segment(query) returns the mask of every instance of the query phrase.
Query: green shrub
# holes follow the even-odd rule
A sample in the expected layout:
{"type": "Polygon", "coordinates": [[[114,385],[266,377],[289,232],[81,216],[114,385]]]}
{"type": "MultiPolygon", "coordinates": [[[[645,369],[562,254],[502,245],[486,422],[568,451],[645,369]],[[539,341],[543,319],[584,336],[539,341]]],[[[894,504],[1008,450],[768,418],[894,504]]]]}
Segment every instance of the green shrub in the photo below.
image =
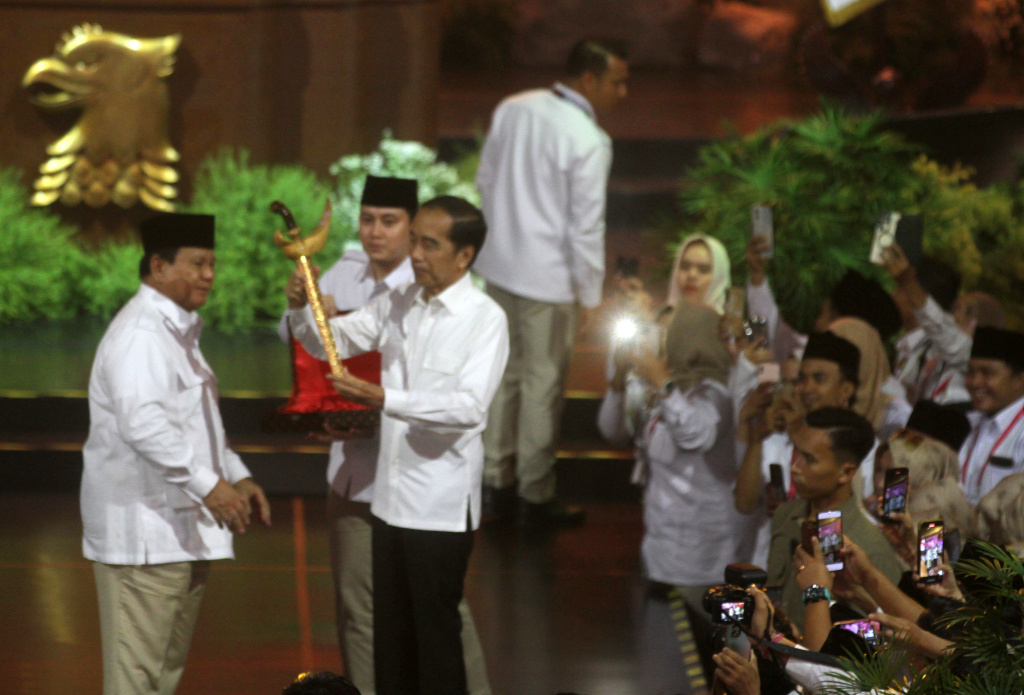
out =
{"type": "Polygon", "coordinates": [[[105,319],[109,318],[125,304],[135,293],[139,286],[138,267],[143,253],[141,245],[137,243],[126,243],[106,242],[93,251],[84,253],[84,261],[82,271],[77,280],[80,310],[87,315],[100,317],[105,319]]]}
{"type": "MultiPolygon", "coordinates": [[[[702,149],[698,164],[686,174],[680,200],[686,216],[675,225],[679,238],[697,230],[722,239],[732,258],[734,282],[745,279],[744,250],[751,232],[750,209],[753,204],[769,205],[774,213],[776,253],[768,272],[782,314],[800,332],[811,330],[823,297],[849,267],[891,284],[883,271],[868,261],[875,220],[884,211],[893,210],[924,215],[926,251],[963,272],[966,288],[988,288],[1008,305],[1018,301],[1021,275],[1017,254],[1004,253],[1008,249],[1024,249],[1019,210],[1004,187],[978,190],[970,181],[970,169],[944,167],[922,155],[920,148],[881,128],[880,115],[849,116],[830,108],[802,122],[777,124],[746,137],[733,136],[702,149]]],[[[1019,307],[1009,306],[1011,315],[1020,314],[1019,307]]]]}
{"type": "Polygon", "coordinates": [[[478,152],[470,152],[454,164],[439,161],[434,150],[419,142],[393,139],[390,131],[385,130],[377,149],[366,155],[345,155],[330,165],[329,171],[335,178],[331,197],[334,207],[336,221],[344,236],[354,244],[358,244],[358,221],[362,192],[367,175],[386,176],[417,179],[418,183],[418,198],[422,202],[441,195],[451,195],[461,197],[479,206],[481,198],[473,182],[478,161],[478,152]]]}
{"type": "Polygon", "coordinates": [[[72,239],[76,229],[63,223],[59,216],[47,209],[33,208],[27,204],[31,194],[20,182],[20,172],[3,167],[0,171],[0,250],[0,324],[24,322],[39,318],[58,319],[74,316],[79,308],[76,298],[76,281],[85,265],[85,256],[72,239]]]}
{"type": "Polygon", "coordinates": [[[419,142],[396,140],[386,129],[377,150],[367,155],[345,155],[330,166],[330,172],[335,178],[335,188],[331,195],[337,221],[347,238],[356,239],[358,235],[358,217],[363,187],[367,174],[418,179],[418,199],[423,202],[440,195],[451,195],[462,197],[479,207],[480,197],[473,181],[478,160],[475,153],[469,153],[461,161],[451,164],[438,161],[436,151],[419,142]]]}
{"type": "MultiPolygon", "coordinates": [[[[271,202],[278,200],[288,206],[305,237],[319,221],[329,190],[309,169],[295,165],[269,165],[251,164],[248,151],[225,149],[205,160],[200,167],[192,200],[182,211],[212,214],[217,217],[217,279],[209,300],[201,312],[209,324],[225,332],[234,333],[277,320],[285,308],[284,285],[295,264],[272,241],[274,231],[284,227],[283,220],[269,210],[271,202]]],[[[342,216],[336,209],[327,245],[314,263],[329,263],[338,257],[346,237],[345,227],[338,222],[342,216]]]]}

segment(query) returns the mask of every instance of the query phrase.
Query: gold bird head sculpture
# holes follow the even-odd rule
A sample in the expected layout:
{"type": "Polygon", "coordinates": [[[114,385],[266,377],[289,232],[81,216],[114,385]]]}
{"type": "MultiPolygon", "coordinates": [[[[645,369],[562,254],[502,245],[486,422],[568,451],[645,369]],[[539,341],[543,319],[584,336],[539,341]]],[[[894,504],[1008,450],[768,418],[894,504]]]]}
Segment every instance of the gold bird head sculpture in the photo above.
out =
{"type": "Polygon", "coordinates": [[[155,210],[173,211],[179,177],[174,165],[181,157],[168,140],[168,91],[164,78],[172,73],[175,53],[181,41],[180,34],[142,40],[102,29],[99,25],[84,24],[65,34],[51,57],[38,60],[27,71],[22,81],[33,104],[46,111],[82,110],[80,118],[70,131],[45,149],[50,158],[41,166],[31,204],[44,207],[58,201],[71,207],[81,203],[100,208],[110,202],[127,209],[139,201],[155,210]]]}

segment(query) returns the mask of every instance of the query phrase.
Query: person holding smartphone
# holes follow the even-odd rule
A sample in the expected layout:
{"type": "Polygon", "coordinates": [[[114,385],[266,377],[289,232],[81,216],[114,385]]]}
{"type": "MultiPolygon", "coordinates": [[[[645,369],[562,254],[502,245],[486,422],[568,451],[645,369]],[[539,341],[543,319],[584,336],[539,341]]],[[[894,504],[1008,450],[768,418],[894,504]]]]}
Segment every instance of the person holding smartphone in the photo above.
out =
{"type": "Polygon", "coordinates": [[[792,393],[771,394],[766,388],[758,388],[747,399],[740,411],[740,426],[747,434],[747,447],[742,460],[734,489],[734,502],[740,513],[754,515],[759,519],[760,527],[752,562],[762,567],[767,562],[770,533],[770,519],[778,505],[797,496],[789,475],[796,455],[787,423],[801,424],[804,412],[825,406],[848,408],[856,391],[860,352],[855,345],[829,332],[810,334],[792,393]],[[764,486],[770,479],[771,464],[780,464],[784,494],[781,498],[764,486]]]}
{"type": "Polygon", "coordinates": [[[820,512],[838,511],[842,515],[844,535],[852,539],[867,551],[888,578],[897,581],[902,569],[896,554],[881,532],[867,515],[853,490],[852,482],[861,462],[874,446],[874,431],[863,417],[844,408],[826,407],[809,412],[806,418],[806,425],[793,434],[793,442],[796,453],[792,469],[792,479],[796,492],[796,498],[779,506],[772,518],[769,553],[767,566],[768,584],[781,586],[781,605],[793,621],[799,624],[803,621],[806,604],[830,598],[825,587],[811,591],[801,589],[797,577],[804,568],[793,563],[794,548],[800,543],[802,523],[808,519],[817,519],[820,512]]]}
{"type": "Polygon", "coordinates": [[[653,582],[674,587],[693,610],[691,621],[711,630],[702,607],[703,596],[710,587],[720,583],[727,564],[748,561],[754,531],[750,519],[739,514],[730,503],[736,467],[735,432],[731,398],[726,385],[731,361],[725,344],[719,334],[719,316],[712,308],[684,300],[677,306],[667,331],[665,360],[653,356],[637,359],[637,370],[647,383],[661,385],[652,413],[638,439],[639,456],[648,462],[648,477],[644,490],[644,534],[641,550],[645,576],[653,582]]]}

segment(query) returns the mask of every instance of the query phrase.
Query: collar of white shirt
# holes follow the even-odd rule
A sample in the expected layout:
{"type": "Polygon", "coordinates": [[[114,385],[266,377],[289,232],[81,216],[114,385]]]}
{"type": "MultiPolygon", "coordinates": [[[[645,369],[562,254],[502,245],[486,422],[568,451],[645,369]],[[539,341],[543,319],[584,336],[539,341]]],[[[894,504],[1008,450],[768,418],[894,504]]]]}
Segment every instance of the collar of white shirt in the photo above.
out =
{"type": "Polygon", "coordinates": [[[560,82],[555,82],[551,90],[558,96],[572,103],[584,111],[592,120],[596,121],[596,114],[591,104],[583,95],[560,82]]]}
{"type": "MultiPolygon", "coordinates": [[[[395,289],[400,286],[407,284],[415,279],[411,263],[411,259],[407,256],[404,260],[383,279],[378,284],[384,284],[388,291],[395,289]]],[[[376,282],[373,272],[372,264],[367,263],[364,276],[376,282]]]]}
{"type": "Polygon", "coordinates": [[[1001,433],[1007,429],[1024,406],[1024,396],[1004,408],[996,414],[990,418],[982,418],[982,424],[991,423],[990,428],[1001,433]]]}
{"type": "Polygon", "coordinates": [[[432,303],[437,303],[444,307],[453,315],[457,314],[464,308],[473,303],[474,294],[477,290],[473,285],[470,272],[466,271],[462,277],[440,293],[428,301],[424,299],[422,287],[418,293],[415,301],[429,306],[432,303]]]}
{"type": "Polygon", "coordinates": [[[173,331],[182,337],[196,332],[195,337],[197,341],[202,328],[204,322],[197,312],[186,310],[162,293],[143,282],[139,291],[141,297],[167,319],[173,331]]]}

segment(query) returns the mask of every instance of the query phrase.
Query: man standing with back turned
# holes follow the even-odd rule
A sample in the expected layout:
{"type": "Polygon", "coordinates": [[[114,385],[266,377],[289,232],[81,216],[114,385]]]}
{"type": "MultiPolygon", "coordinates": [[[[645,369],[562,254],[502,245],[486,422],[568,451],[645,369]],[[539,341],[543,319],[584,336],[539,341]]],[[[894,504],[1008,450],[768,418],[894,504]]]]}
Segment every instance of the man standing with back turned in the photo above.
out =
{"type": "Polygon", "coordinates": [[[519,524],[530,531],[583,520],[583,510],[569,510],[555,500],[554,460],[563,400],[564,383],[581,313],[599,306],[604,275],[605,195],[612,154],[610,139],[596,121],[625,96],[628,73],[625,46],[613,40],[583,39],[571,50],[564,82],[556,82],[551,88],[524,92],[505,99],[496,110],[483,150],[477,179],[490,238],[475,267],[488,282],[488,292],[508,315],[511,350],[508,367],[493,403],[485,432],[484,515],[491,518],[511,515],[515,499],[512,484],[518,480],[519,524]]]}

